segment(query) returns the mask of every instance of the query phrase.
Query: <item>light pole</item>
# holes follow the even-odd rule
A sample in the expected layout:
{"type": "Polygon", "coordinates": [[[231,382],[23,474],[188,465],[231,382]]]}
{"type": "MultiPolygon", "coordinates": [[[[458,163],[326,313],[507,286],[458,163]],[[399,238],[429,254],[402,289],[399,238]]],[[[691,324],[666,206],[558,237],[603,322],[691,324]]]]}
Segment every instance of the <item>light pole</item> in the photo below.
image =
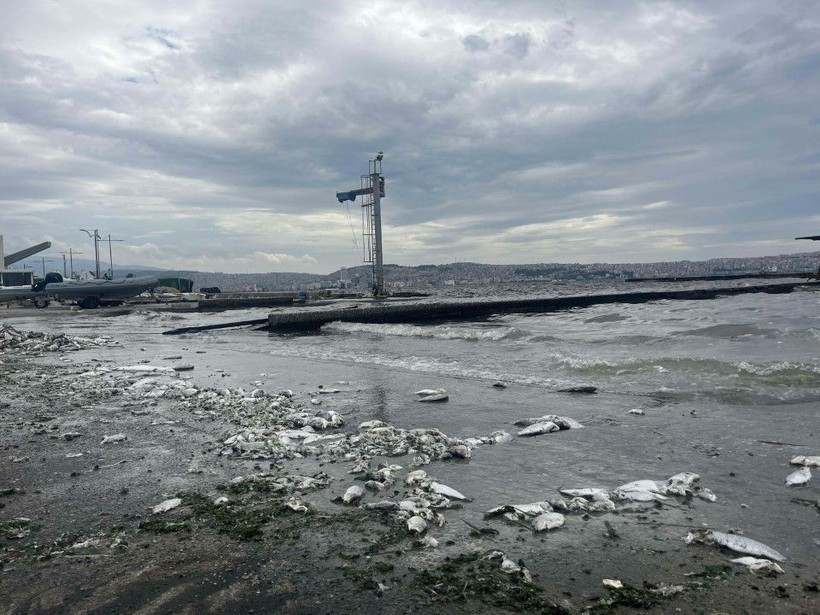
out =
{"type": "Polygon", "coordinates": [[[109,273],[112,280],[114,276],[113,264],[112,247],[112,242],[121,242],[125,240],[119,239],[112,239],[110,234],[108,234],[109,252],[110,266],[109,273]]]}
{"type": "Polygon", "coordinates": [[[45,278],[46,274],[46,270],[45,265],[46,262],[52,262],[52,259],[46,259],[45,257],[41,257],[43,274],[43,278],[45,278]]]}
{"type": "Polygon", "coordinates": [[[69,255],[69,264],[70,276],[74,276],[73,261],[73,254],[84,254],[81,252],[73,252],[73,248],[69,248],[68,252],[64,251],[60,253],[63,254],[64,273],[64,277],[66,277],[66,269],[65,254],[68,253],[69,255]]]}
{"type": "Polygon", "coordinates": [[[95,261],[96,267],[95,274],[95,278],[100,279],[100,269],[99,246],[99,241],[101,238],[98,233],[98,229],[94,229],[93,234],[89,230],[80,228],[82,229],[78,229],[87,233],[90,238],[91,236],[94,240],[95,254],[95,261]]]}

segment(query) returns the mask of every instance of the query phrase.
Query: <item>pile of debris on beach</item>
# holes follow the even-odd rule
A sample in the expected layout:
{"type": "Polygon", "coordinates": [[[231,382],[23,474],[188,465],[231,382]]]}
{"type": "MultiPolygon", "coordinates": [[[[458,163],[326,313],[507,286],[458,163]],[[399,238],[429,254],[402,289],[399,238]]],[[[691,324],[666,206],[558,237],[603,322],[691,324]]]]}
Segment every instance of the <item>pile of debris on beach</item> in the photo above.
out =
{"type": "MultiPolygon", "coordinates": [[[[196,386],[189,366],[162,366],[146,362],[127,365],[82,364],[50,378],[65,385],[65,392],[92,401],[115,399],[154,421],[158,405],[180,416],[218,425],[212,434],[216,456],[223,458],[269,464],[269,470],[235,476],[224,490],[207,495],[208,501],[200,504],[238,513],[248,491],[273,496],[293,514],[308,515],[317,509],[309,494],[330,487],[341,512],[354,508],[374,515],[375,519],[399,530],[417,549],[428,551],[440,547],[436,532],[456,514],[477,536],[492,537],[500,532],[491,526],[479,527],[464,520],[459,510],[473,502],[471,497],[437,479],[432,468],[420,469],[436,462],[468,460],[485,446],[506,446],[516,437],[502,429],[463,438],[452,437],[435,428],[403,429],[379,420],[369,420],[352,427],[338,411],[323,407],[322,395],[344,394],[344,390],[330,387],[311,392],[302,400],[290,389],[269,394],[258,381],[251,390],[196,386]],[[332,488],[342,481],[324,472],[288,471],[287,462],[310,459],[317,464],[350,464],[351,483],[332,488]]],[[[711,503],[719,498],[692,472],[684,471],[667,478],[641,478],[610,488],[599,486],[561,487],[554,496],[523,503],[500,502],[483,515],[490,524],[498,521],[533,532],[533,536],[567,529],[567,517],[574,516],[578,523],[636,506],[658,511],[677,501],[701,500],[711,503]]],[[[785,556],[772,548],[739,534],[701,527],[690,530],[685,542],[714,544],[745,556],[730,560],[758,574],[782,575],[785,556]]],[[[115,345],[109,337],[84,338],[21,332],[0,322],[0,354],[35,354],[115,345]]],[[[181,523],[178,510],[193,506],[191,496],[180,497],[157,493],[150,520],[139,526],[146,530],[181,523]],[[170,522],[161,521],[168,514],[170,522]]],[[[517,421],[518,437],[527,438],[585,427],[573,418],[551,414],[517,421]]],[[[494,548],[480,557],[485,564],[526,584],[534,579],[523,561],[494,548]]],[[[93,537],[79,537],[70,545],[62,545],[52,553],[84,553],[91,549],[120,547],[126,538],[121,532],[106,542],[93,537]]],[[[810,477],[809,466],[818,466],[817,457],[804,456],[791,462],[805,468],[789,484],[804,484],[810,477]]],[[[140,436],[115,430],[99,441],[99,446],[118,446],[140,436]]],[[[620,580],[606,579],[604,586],[616,593],[625,589],[620,580]]],[[[671,595],[687,590],[684,586],[665,586],[666,590],[671,595]]],[[[81,432],[65,431],[64,440],[83,437],[81,432]]],[[[29,536],[23,524],[13,539],[29,536]]],[[[433,395],[447,394],[436,388],[433,395]]]]}

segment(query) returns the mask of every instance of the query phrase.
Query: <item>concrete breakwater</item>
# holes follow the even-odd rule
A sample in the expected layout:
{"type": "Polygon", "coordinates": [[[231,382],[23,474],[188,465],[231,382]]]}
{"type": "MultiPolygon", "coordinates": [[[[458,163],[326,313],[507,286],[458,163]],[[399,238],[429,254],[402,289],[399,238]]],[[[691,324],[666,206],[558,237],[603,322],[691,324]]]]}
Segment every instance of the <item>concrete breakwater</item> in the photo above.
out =
{"type": "Polygon", "coordinates": [[[751,293],[790,293],[802,282],[703,289],[648,291],[542,298],[523,298],[492,300],[465,299],[457,300],[395,303],[376,301],[372,303],[349,307],[329,307],[317,310],[285,311],[269,314],[268,323],[271,330],[280,332],[305,331],[319,328],[323,325],[333,321],[375,323],[420,323],[433,321],[478,319],[501,313],[547,312],[612,303],[642,303],[660,300],[698,300],[713,299],[717,297],[751,293]]]}

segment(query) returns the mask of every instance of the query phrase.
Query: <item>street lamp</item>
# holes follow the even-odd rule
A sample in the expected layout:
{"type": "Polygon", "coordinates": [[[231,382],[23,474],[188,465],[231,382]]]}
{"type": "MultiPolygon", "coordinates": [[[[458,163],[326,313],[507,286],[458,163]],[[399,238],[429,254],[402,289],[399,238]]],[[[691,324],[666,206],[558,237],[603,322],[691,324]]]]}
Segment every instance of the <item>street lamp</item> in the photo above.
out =
{"type": "Polygon", "coordinates": [[[102,238],[99,236],[98,229],[94,229],[93,234],[89,230],[80,228],[80,230],[86,233],[90,237],[94,239],[96,272],[95,273],[95,278],[99,279],[101,276],[100,268],[99,247],[99,240],[102,238]]]}

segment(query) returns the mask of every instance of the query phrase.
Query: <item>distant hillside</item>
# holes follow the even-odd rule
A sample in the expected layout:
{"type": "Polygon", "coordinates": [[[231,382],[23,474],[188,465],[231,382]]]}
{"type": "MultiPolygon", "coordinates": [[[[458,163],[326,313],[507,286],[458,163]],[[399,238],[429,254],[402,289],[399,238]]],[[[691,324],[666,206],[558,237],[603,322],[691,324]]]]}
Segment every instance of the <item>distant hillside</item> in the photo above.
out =
{"type": "MultiPolygon", "coordinates": [[[[392,264],[384,265],[385,285],[392,290],[410,289],[423,290],[451,285],[464,285],[524,282],[538,280],[576,280],[616,278],[693,276],[767,272],[771,271],[804,273],[816,271],[820,265],[820,251],[785,255],[743,258],[721,258],[702,261],[680,261],[649,263],[599,263],[589,264],[567,263],[550,263],[498,265],[465,262],[434,265],[404,266],[392,264]]],[[[372,287],[372,266],[364,265],[342,269],[325,275],[289,272],[241,273],[204,272],[184,270],[169,270],[140,266],[126,266],[114,264],[116,277],[129,273],[193,279],[195,291],[203,287],[218,287],[224,291],[263,290],[267,291],[311,289],[317,287],[337,287],[342,279],[351,290],[369,291],[372,287]]],[[[52,256],[45,260],[46,271],[63,271],[63,261],[52,256]]],[[[94,260],[74,258],[74,270],[94,270],[94,260]]],[[[42,275],[43,259],[31,258],[24,262],[38,275],[42,275]]],[[[102,263],[103,271],[107,270],[107,265],[102,263]]]]}
{"type": "Polygon", "coordinates": [[[180,270],[169,270],[152,273],[161,277],[180,277],[194,280],[194,291],[204,287],[217,287],[223,291],[233,291],[258,290],[265,291],[288,290],[301,290],[327,277],[315,274],[284,272],[256,273],[237,273],[203,272],[180,270]]]}

